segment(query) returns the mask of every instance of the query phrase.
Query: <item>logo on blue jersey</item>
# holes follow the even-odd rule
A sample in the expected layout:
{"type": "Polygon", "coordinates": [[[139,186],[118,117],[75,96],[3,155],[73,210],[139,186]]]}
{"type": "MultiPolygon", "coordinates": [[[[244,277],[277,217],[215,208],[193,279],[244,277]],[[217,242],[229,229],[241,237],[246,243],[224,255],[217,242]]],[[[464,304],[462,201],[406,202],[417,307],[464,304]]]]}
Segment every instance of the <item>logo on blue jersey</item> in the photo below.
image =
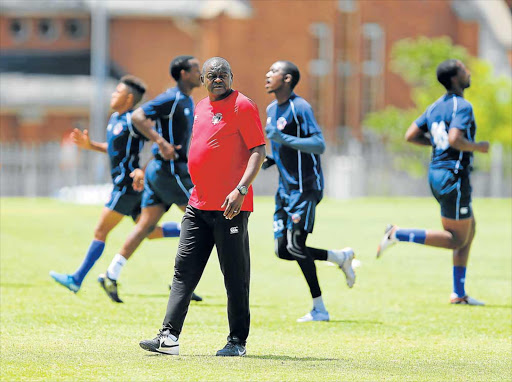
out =
{"type": "Polygon", "coordinates": [[[110,131],[112,128],[112,124],[108,124],[107,129],[107,131],[110,131]]]}
{"type": "Polygon", "coordinates": [[[185,108],[184,111],[184,115],[187,116],[190,114],[190,109],[189,108],[185,108]]]}
{"type": "Polygon", "coordinates": [[[268,117],[266,123],[267,125],[271,123],[271,117],[268,117]]]}
{"type": "Polygon", "coordinates": [[[221,113],[218,113],[214,115],[212,119],[212,123],[213,125],[217,125],[221,120],[223,116],[222,115],[221,113]]]}
{"type": "Polygon", "coordinates": [[[294,223],[296,224],[300,222],[301,218],[301,216],[300,215],[296,213],[297,214],[293,214],[291,218],[294,223]]]}
{"type": "Polygon", "coordinates": [[[282,117],[280,117],[277,121],[277,128],[282,131],[285,127],[287,123],[287,122],[286,118],[282,117]]]}
{"type": "Polygon", "coordinates": [[[113,130],[113,134],[116,135],[120,134],[123,130],[123,126],[122,123],[118,123],[114,126],[113,130]]]}

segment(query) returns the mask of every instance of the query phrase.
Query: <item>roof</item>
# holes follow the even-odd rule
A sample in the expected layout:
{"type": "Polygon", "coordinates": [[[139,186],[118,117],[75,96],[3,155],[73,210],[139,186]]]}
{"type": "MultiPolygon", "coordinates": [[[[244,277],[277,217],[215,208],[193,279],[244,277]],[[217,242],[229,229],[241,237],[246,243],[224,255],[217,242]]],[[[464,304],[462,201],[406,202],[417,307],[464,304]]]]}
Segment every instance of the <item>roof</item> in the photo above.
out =
{"type": "Polygon", "coordinates": [[[251,16],[252,10],[249,0],[170,0],[166,1],[158,0],[85,0],[0,0],[0,11],[5,14],[12,13],[39,14],[48,14],[78,12],[90,12],[97,7],[103,7],[110,16],[132,16],[169,17],[212,18],[223,13],[232,18],[247,18],[251,16]]]}

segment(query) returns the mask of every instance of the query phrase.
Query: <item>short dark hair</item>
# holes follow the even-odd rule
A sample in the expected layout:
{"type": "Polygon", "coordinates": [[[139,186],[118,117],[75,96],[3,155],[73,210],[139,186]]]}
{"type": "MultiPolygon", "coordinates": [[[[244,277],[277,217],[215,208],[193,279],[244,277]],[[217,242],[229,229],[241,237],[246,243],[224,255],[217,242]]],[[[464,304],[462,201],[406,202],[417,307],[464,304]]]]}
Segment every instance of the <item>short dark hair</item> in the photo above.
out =
{"type": "Polygon", "coordinates": [[[146,91],[146,86],[144,82],[139,78],[135,76],[131,75],[124,75],[119,81],[124,84],[128,87],[129,91],[133,96],[133,104],[134,106],[139,103],[146,91]]]}
{"type": "Polygon", "coordinates": [[[284,64],[283,69],[284,74],[290,74],[292,78],[291,81],[291,89],[293,90],[299,81],[300,79],[300,72],[297,66],[293,63],[289,61],[283,60],[282,60],[278,62],[280,62],[284,64]]]}
{"type": "Polygon", "coordinates": [[[438,81],[447,89],[445,90],[451,90],[452,85],[451,78],[457,75],[460,67],[459,64],[459,60],[455,59],[449,59],[440,63],[437,68],[436,72],[438,81]]]}
{"type": "Polygon", "coordinates": [[[175,81],[179,81],[179,80],[181,76],[181,70],[189,71],[191,67],[189,61],[195,58],[195,57],[188,55],[181,55],[176,57],[171,61],[169,69],[171,75],[175,81]]]}

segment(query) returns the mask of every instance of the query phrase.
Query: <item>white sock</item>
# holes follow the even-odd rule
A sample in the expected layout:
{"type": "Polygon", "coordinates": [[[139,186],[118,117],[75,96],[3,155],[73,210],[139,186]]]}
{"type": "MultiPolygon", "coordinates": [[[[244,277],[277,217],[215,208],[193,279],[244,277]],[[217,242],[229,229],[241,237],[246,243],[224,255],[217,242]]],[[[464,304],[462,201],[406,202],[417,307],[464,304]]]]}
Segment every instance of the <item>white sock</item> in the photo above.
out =
{"type": "Polygon", "coordinates": [[[345,256],[343,253],[343,252],[336,250],[328,250],[327,261],[340,265],[344,262],[345,256]],[[341,252],[341,256],[340,254],[341,252]]]}
{"type": "Polygon", "coordinates": [[[326,309],[323,301],[322,296],[318,296],[320,297],[313,298],[313,307],[316,311],[325,312],[326,312],[326,309]]]}
{"type": "Polygon", "coordinates": [[[118,279],[122,268],[125,264],[127,260],[127,259],[120,254],[116,254],[113,259],[107,270],[107,275],[110,279],[114,280],[118,279]]]}

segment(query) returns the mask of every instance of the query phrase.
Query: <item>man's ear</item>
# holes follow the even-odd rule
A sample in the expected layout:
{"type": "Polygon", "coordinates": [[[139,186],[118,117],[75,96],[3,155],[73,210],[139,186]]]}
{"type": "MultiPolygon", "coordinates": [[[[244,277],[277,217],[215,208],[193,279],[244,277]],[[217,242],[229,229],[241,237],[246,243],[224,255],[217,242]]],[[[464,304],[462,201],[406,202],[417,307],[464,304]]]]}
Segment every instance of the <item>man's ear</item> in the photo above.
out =
{"type": "Polygon", "coordinates": [[[204,77],[201,73],[200,80],[201,82],[204,86],[204,77]]]}
{"type": "Polygon", "coordinates": [[[284,74],[283,81],[284,82],[288,84],[291,84],[292,78],[291,74],[286,74],[285,76],[284,74]]]}
{"type": "Polygon", "coordinates": [[[135,107],[134,97],[132,93],[128,93],[127,98],[127,103],[131,104],[133,108],[134,105],[135,107]]]}

